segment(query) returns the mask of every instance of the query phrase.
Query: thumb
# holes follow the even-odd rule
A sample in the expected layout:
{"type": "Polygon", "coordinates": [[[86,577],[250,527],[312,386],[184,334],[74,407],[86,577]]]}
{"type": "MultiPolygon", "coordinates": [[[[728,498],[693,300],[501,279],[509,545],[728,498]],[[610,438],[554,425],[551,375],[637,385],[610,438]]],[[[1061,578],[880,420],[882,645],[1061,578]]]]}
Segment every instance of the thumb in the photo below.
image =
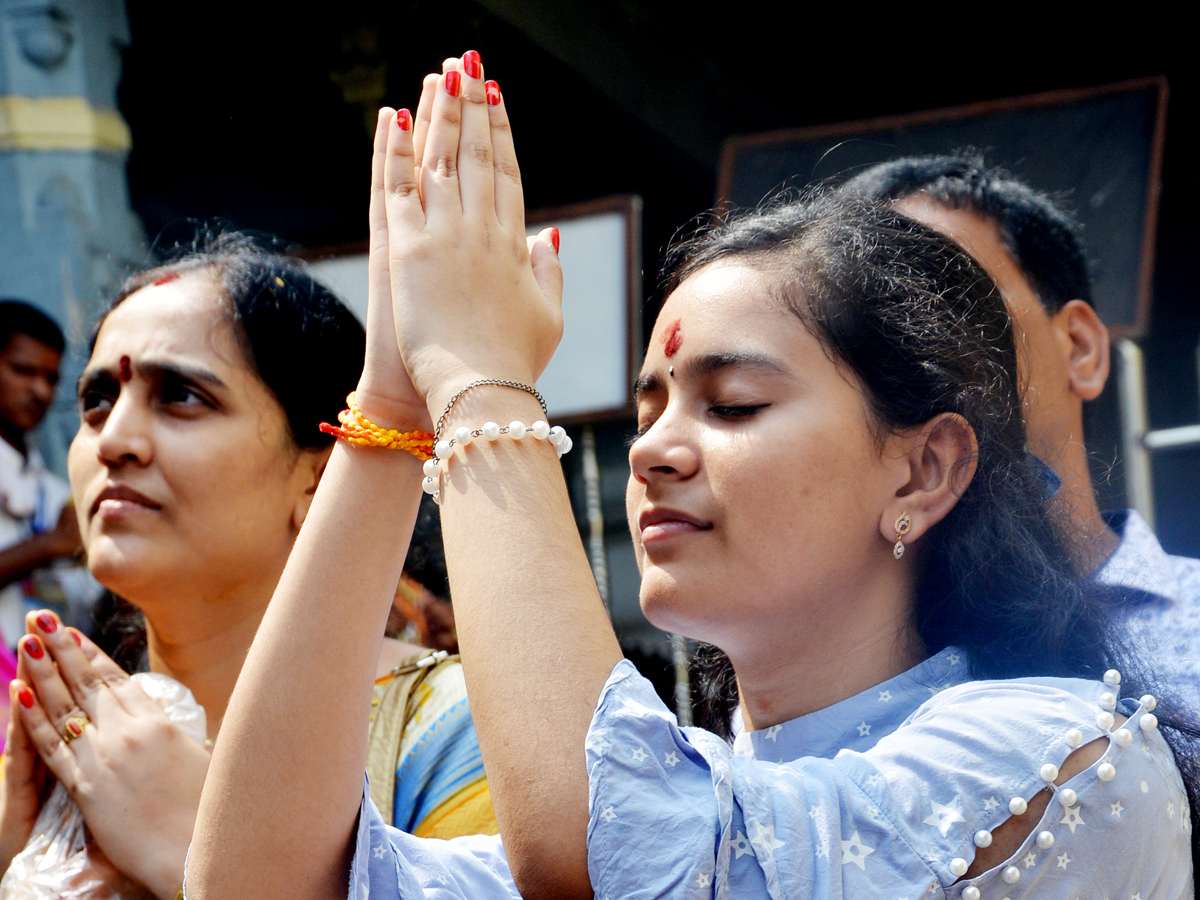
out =
{"type": "Polygon", "coordinates": [[[534,277],[544,296],[557,307],[561,307],[563,287],[563,274],[557,245],[559,241],[558,228],[545,228],[535,236],[530,236],[526,239],[534,277]]]}

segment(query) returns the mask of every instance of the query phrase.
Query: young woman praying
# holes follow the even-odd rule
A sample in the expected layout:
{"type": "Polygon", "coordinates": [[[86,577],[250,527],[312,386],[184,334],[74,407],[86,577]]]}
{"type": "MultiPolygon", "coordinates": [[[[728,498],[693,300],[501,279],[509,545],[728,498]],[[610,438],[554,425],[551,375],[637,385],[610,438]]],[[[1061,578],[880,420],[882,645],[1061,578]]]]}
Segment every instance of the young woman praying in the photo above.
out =
{"type": "MultiPolygon", "coordinates": [[[[1045,514],[1042,481],[1025,445],[1011,328],[1000,296],[978,266],[943,238],[885,208],[820,193],[704,228],[670,256],[664,301],[637,385],[638,431],[631,446],[628,509],[646,616],[655,624],[714,646],[714,699],[736,699],[745,728],[733,743],[703,728],[683,728],[621,654],[581,549],[559,465],[532,387],[560,335],[560,276],[553,233],[525,241],[520,179],[502,94],[470,54],[426,82],[417,118],[383,109],[376,138],[375,204],[385,206],[392,303],[371,325],[395,327],[396,351],[368,361],[362,414],[392,430],[438,421],[439,459],[424,475],[438,493],[464,663],[501,837],[428,842],[388,829],[362,793],[363,700],[404,537],[420,465],[408,454],[339,443],[233,697],[202,799],[186,885],[193,900],[232,897],[952,897],[957,898],[1192,897],[1190,796],[1156,717],[1156,701],[1134,684],[1102,599],[1077,580],[1045,514]],[[352,607],[328,605],[331,586],[353,579],[361,588],[352,607]],[[341,764],[292,778],[314,746],[341,764]]],[[[1192,749],[1175,733],[1181,765],[1192,749]]]]}

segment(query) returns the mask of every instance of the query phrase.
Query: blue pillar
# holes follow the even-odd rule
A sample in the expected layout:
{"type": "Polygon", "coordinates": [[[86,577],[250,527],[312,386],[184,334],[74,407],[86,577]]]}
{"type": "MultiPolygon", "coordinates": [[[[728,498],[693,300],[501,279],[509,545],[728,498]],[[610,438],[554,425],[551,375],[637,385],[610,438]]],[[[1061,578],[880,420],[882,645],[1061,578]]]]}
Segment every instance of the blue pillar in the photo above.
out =
{"type": "Polygon", "coordinates": [[[15,296],[37,304],[62,324],[70,346],[54,407],[40,431],[39,445],[50,466],[63,471],[66,447],[77,426],[73,384],[84,363],[89,329],[103,304],[144,253],[145,240],[141,225],[130,206],[126,169],[130,133],[117,108],[116,91],[121,75],[121,49],[130,42],[124,0],[0,0],[0,296],[15,296]]]}

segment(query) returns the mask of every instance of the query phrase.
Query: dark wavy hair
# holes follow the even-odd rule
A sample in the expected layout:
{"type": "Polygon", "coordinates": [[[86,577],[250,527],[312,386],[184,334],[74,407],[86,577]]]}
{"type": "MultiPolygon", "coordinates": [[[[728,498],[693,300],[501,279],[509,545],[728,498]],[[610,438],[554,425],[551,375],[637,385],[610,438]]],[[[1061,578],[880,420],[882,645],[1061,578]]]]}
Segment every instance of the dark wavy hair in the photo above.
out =
{"type": "MultiPolygon", "coordinates": [[[[973,428],[978,444],[975,475],[947,516],[922,538],[913,612],[915,632],[930,655],[952,645],[967,650],[973,677],[1070,676],[1099,679],[1110,666],[1124,672],[1123,690],[1136,697],[1145,684],[1136,656],[1119,640],[1112,591],[1079,579],[1046,511],[1047,499],[1040,464],[1026,449],[1011,323],[998,291],[980,267],[945,237],[878,203],[844,193],[818,190],[796,198],[784,198],[701,229],[671,249],[663,275],[667,292],[714,261],[735,258],[776,278],[776,296],[861,383],[879,435],[923,424],[941,413],[957,413],[973,428]]],[[[697,654],[698,723],[727,737],[737,695],[732,668],[722,651],[704,645],[697,654]]],[[[1159,715],[1167,728],[1196,812],[1195,729],[1190,719],[1160,702],[1159,715]]]]}
{"type": "MultiPolygon", "coordinates": [[[[201,224],[192,240],[167,250],[165,261],[130,276],[92,329],[90,350],[107,316],[128,297],[145,287],[195,273],[210,275],[220,291],[245,360],[281,405],[296,447],[316,450],[331,444],[335,438],[318,430],[320,422],[335,422],[349,392],[355,389],[365,360],[365,331],[351,311],[327,288],[306,272],[297,260],[280,252],[281,243],[272,238],[201,224]]],[[[97,624],[97,643],[126,668],[137,668],[144,650],[145,634],[140,610],[120,598],[108,595],[92,616],[97,624]]]]}

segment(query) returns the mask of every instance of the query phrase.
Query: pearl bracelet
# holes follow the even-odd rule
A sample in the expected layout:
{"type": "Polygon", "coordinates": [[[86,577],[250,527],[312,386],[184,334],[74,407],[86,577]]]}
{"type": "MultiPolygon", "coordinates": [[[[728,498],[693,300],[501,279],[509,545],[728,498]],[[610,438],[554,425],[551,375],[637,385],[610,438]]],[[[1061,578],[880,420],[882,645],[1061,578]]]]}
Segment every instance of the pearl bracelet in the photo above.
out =
{"type": "Polygon", "coordinates": [[[537,420],[530,427],[519,421],[514,421],[505,426],[489,421],[477,429],[462,427],[456,429],[451,439],[437,441],[433,448],[434,458],[426,460],[423,466],[424,477],[422,483],[422,489],[440,503],[440,484],[444,461],[448,465],[456,447],[466,447],[476,439],[481,437],[489,442],[494,441],[505,435],[519,441],[529,436],[539,441],[546,440],[554,447],[559,458],[572,450],[573,442],[561,426],[550,426],[545,420],[537,420]]]}

